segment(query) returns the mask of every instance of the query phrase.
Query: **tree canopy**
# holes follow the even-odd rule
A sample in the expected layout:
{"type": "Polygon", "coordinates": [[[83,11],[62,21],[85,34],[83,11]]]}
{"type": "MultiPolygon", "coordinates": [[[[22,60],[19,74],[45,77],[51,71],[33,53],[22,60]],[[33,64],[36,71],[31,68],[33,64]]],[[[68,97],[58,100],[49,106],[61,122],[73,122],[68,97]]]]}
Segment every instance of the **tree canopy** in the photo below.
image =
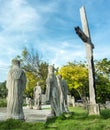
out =
{"type": "Polygon", "coordinates": [[[105,103],[106,100],[110,100],[110,60],[106,58],[105,58],[101,60],[96,60],[95,63],[95,71],[96,69],[95,73],[96,77],[95,75],[96,81],[96,93],[97,101],[100,102],[105,103]]]}
{"type": "Polygon", "coordinates": [[[73,89],[77,90],[78,94],[79,93],[81,99],[86,93],[87,95],[86,91],[87,93],[86,89],[88,89],[88,72],[87,68],[84,64],[80,62],[81,63],[70,63],[72,62],[69,63],[66,65],[60,68],[58,73],[62,75],[62,76],[67,82],[69,89],[69,90],[72,95],[72,90],[75,90],[73,89]]]}
{"type": "Polygon", "coordinates": [[[33,97],[33,90],[37,83],[39,81],[42,88],[42,91],[45,92],[45,83],[47,75],[48,67],[48,63],[44,61],[41,60],[41,58],[38,53],[37,50],[33,49],[30,49],[24,48],[22,52],[22,56],[17,56],[16,58],[20,60],[21,60],[22,66],[22,67],[25,71],[27,79],[27,83],[25,92],[26,96],[33,97]]]}

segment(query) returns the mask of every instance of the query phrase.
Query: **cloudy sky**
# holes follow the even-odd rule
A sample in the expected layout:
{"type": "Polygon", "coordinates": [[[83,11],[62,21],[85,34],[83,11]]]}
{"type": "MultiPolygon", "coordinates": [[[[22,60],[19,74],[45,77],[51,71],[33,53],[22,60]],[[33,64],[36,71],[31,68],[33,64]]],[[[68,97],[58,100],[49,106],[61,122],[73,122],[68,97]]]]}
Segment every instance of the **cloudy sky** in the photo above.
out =
{"type": "Polygon", "coordinates": [[[31,48],[35,48],[42,56],[43,60],[47,61],[50,64],[55,64],[55,66],[61,66],[65,64],[69,61],[80,60],[85,60],[86,58],[85,47],[83,43],[76,34],[74,30],[74,26],[81,26],[80,15],[79,10],[81,6],[85,6],[87,14],[92,41],[95,47],[94,52],[94,59],[110,58],[110,4],[110,0],[0,0],[0,82],[6,80],[8,70],[12,60],[16,55],[20,55],[24,47],[31,48]]]}

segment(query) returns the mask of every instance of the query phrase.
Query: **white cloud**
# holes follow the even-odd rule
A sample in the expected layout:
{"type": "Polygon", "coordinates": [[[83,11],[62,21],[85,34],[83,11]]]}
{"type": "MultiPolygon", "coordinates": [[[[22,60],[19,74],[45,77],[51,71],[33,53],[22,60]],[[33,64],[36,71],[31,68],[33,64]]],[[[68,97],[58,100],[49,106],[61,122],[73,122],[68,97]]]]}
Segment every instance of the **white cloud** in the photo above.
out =
{"type": "MultiPolygon", "coordinates": [[[[45,1],[37,0],[0,0],[0,66],[10,66],[10,62],[16,55],[20,55],[23,47],[33,47],[39,51],[42,55],[44,60],[47,60],[51,64],[56,64],[57,66],[61,66],[69,61],[73,61],[77,59],[82,59],[86,57],[85,48],[81,40],[79,39],[74,30],[74,26],[81,26],[79,10],[83,3],[87,8],[87,14],[90,27],[90,31],[92,34],[92,40],[95,46],[94,55],[95,59],[100,56],[100,57],[104,55],[109,57],[109,45],[108,41],[110,33],[109,29],[109,19],[106,18],[109,17],[109,13],[106,10],[106,6],[108,9],[109,5],[103,6],[102,2],[106,2],[103,0],[101,0],[100,4],[94,0],[90,2],[86,0],[81,1],[79,0],[77,2],[70,0],[49,0],[45,1]],[[103,47],[107,46],[105,49],[101,49],[102,44],[104,44],[103,47]],[[104,10],[100,10],[102,6],[104,10]],[[97,8],[98,5],[98,10],[97,8]]],[[[1,81],[1,76],[0,79],[1,81]]]]}
{"type": "Polygon", "coordinates": [[[49,62],[49,64],[55,64],[57,66],[61,66],[71,61],[71,62],[78,59],[80,60],[85,59],[86,56],[85,51],[84,45],[81,46],[80,44],[78,45],[79,44],[74,44],[74,41],[69,41],[69,40],[67,41],[53,41],[52,43],[49,41],[45,41],[47,42],[37,45],[36,43],[36,48],[37,48],[42,52],[43,56],[43,58],[49,62]]]}
{"type": "Polygon", "coordinates": [[[9,1],[9,0],[5,2],[3,6],[0,11],[1,12],[0,15],[1,19],[0,20],[0,24],[3,29],[3,31],[8,32],[20,31],[22,32],[27,31],[31,31],[36,28],[33,27],[35,26],[37,22],[39,23],[40,16],[39,15],[35,10],[34,8],[30,7],[26,1],[24,0],[15,0],[9,1]]]}

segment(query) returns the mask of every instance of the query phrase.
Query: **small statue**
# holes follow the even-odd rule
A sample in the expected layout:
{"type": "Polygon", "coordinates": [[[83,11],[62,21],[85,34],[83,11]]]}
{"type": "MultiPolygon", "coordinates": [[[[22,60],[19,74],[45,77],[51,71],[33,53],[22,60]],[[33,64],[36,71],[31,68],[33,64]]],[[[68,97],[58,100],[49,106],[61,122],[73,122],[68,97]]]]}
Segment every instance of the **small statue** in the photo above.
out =
{"type": "Polygon", "coordinates": [[[32,99],[28,97],[26,97],[26,102],[27,108],[33,109],[31,108],[33,108],[32,105],[32,99]]]}
{"type": "Polygon", "coordinates": [[[34,103],[35,109],[40,110],[41,109],[41,105],[42,95],[41,87],[39,82],[37,82],[37,85],[34,89],[34,103]]]}

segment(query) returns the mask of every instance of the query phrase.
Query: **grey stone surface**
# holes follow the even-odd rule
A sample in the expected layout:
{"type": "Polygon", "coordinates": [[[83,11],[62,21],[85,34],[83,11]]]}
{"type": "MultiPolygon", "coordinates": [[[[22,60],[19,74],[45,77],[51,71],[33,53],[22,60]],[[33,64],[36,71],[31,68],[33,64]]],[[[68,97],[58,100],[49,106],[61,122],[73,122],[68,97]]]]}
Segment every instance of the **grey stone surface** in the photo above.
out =
{"type": "MultiPolygon", "coordinates": [[[[42,110],[30,109],[26,107],[23,107],[24,117],[25,115],[25,121],[28,122],[45,122],[46,121],[48,116],[50,113],[50,105],[43,105],[42,108],[42,110]]],[[[6,108],[0,108],[0,121],[6,120],[7,119],[7,115],[6,110],[7,112],[6,108]]]]}
{"type": "Polygon", "coordinates": [[[46,104],[46,95],[44,94],[42,94],[42,104],[46,104]]]}

